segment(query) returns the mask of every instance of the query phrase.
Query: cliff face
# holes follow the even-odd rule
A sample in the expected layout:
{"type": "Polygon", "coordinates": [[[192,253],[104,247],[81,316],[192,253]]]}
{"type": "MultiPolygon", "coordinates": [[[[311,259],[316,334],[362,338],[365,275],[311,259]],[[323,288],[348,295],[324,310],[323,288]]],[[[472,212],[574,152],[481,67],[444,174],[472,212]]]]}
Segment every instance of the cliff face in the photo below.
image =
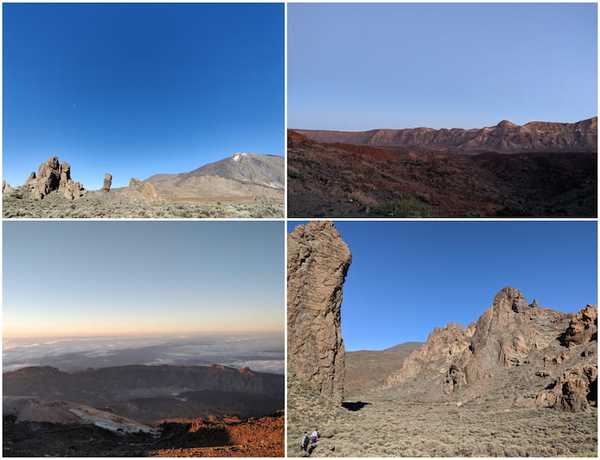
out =
{"type": "Polygon", "coordinates": [[[597,116],[574,123],[531,122],[521,126],[504,120],[494,126],[474,129],[461,129],[457,128],[447,129],[418,128],[404,129],[380,129],[358,132],[296,130],[301,134],[314,141],[329,143],[341,143],[365,145],[380,147],[390,147],[454,153],[481,153],[485,152],[502,153],[523,153],[527,152],[546,153],[554,153],[597,152],[597,116]]]}
{"type": "Polygon", "coordinates": [[[288,237],[288,372],[323,397],[340,404],[343,400],[344,374],[344,347],[341,331],[341,319],[342,289],[347,271],[351,262],[351,253],[332,223],[328,222],[313,222],[298,226],[288,237]]]}

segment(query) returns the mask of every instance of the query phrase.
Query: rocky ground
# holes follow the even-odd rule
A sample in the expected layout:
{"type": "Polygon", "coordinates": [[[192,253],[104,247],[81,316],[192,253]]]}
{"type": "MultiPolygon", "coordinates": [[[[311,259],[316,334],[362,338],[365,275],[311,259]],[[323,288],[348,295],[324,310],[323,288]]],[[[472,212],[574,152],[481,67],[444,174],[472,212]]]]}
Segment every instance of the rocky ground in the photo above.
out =
{"type": "Polygon", "coordinates": [[[171,422],[162,424],[159,437],[144,433],[134,434],[117,434],[93,425],[28,422],[17,422],[11,417],[5,417],[3,425],[3,457],[83,457],[87,456],[128,457],[154,456],[179,457],[227,457],[231,456],[250,457],[283,457],[283,415],[275,416],[244,420],[198,420],[191,422],[171,422]]]}
{"type": "Polygon", "coordinates": [[[106,193],[98,191],[90,192],[75,200],[68,199],[58,192],[52,192],[39,201],[18,190],[9,193],[5,193],[3,197],[3,217],[8,218],[278,218],[283,217],[284,207],[281,201],[262,199],[233,203],[215,201],[211,203],[157,200],[149,200],[134,194],[123,194],[117,190],[106,193]]]}
{"type": "Polygon", "coordinates": [[[404,148],[344,144],[322,143],[310,140],[291,130],[288,136],[288,212],[291,217],[511,217],[595,217],[597,209],[597,153],[538,153],[516,154],[488,153],[476,155],[413,150],[404,148]]]}
{"type": "Polygon", "coordinates": [[[597,409],[580,413],[507,405],[505,400],[473,401],[460,406],[456,403],[441,403],[410,401],[400,391],[374,392],[356,396],[354,407],[323,410],[326,405],[301,390],[297,381],[290,384],[288,418],[288,456],[304,456],[298,446],[303,432],[318,429],[322,437],[312,455],[319,457],[391,457],[536,456],[597,456],[597,409]]]}

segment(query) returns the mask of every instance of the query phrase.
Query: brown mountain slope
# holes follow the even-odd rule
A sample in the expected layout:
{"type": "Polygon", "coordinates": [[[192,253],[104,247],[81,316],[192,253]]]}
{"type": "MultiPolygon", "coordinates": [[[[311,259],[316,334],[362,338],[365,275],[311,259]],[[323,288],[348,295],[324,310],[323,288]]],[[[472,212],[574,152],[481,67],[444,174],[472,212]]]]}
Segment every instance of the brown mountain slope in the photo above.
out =
{"type": "Polygon", "coordinates": [[[404,361],[410,354],[410,353],[423,344],[417,342],[407,342],[381,351],[363,350],[358,351],[346,352],[345,359],[346,368],[344,384],[346,399],[351,399],[355,396],[365,392],[372,388],[383,385],[395,370],[401,368],[404,361]]]}
{"type": "Polygon", "coordinates": [[[363,132],[295,130],[313,141],[329,143],[340,143],[386,147],[418,149],[432,152],[445,152],[470,154],[487,152],[492,153],[520,153],[533,152],[556,153],[595,153],[597,149],[597,116],[576,123],[532,122],[520,126],[504,120],[494,126],[477,129],[440,129],[424,128],[402,129],[377,129],[363,132]]]}
{"type": "Polygon", "coordinates": [[[237,153],[232,156],[216,162],[208,164],[189,172],[178,174],[158,174],[150,177],[143,182],[152,184],[162,198],[178,201],[191,200],[195,201],[218,200],[226,201],[231,200],[251,200],[261,197],[275,199],[282,196],[284,185],[284,161],[282,157],[273,155],[261,155],[245,153],[237,153]]]}
{"type": "Polygon", "coordinates": [[[406,149],[375,147],[367,145],[334,144],[312,141],[299,133],[291,131],[288,137],[288,214],[292,217],[595,217],[597,209],[597,155],[589,153],[532,153],[507,155],[491,153],[477,155],[416,151],[406,149]]]}

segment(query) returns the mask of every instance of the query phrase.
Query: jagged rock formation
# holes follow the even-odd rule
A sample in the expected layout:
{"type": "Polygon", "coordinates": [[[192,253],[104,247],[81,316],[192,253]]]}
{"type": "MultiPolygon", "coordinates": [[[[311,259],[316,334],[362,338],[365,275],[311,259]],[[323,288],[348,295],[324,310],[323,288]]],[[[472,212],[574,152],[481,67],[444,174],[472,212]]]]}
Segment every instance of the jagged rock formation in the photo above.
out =
{"type": "Polygon", "coordinates": [[[402,129],[378,129],[360,132],[328,131],[295,130],[312,140],[329,143],[343,143],[381,147],[408,148],[442,152],[469,153],[493,152],[498,153],[549,152],[597,152],[597,116],[574,123],[532,122],[520,126],[504,120],[495,126],[472,129],[440,129],[424,128],[402,129]]]}
{"type": "Polygon", "coordinates": [[[590,305],[588,305],[583,309],[571,320],[567,329],[561,336],[561,343],[566,346],[579,345],[592,340],[597,340],[597,309],[590,305]]]}
{"type": "Polygon", "coordinates": [[[596,404],[597,359],[596,354],[597,328],[597,309],[589,304],[577,314],[566,314],[540,307],[537,302],[530,304],[516,288],[504,288],[495,297],[491,307],[475,322],[465,329],[452,325],[434,330],[424,345],[410,355],[404,362],[402,368],[387,380],[388,389],[403,385],[403,390],[427,399],[442,400],[449,398],[464,399],[478,398],[484,395],[503,394],[507,387],[521,388],[520,392],[514,391],[513,398],[517,403],[577,411],[596,404]]]}
{"type": "Polygon", "coordinates": [[[105,192],[109,192],[112,184],[112,174],[108,173],[106,173],[104,177],[103,187],[103,191],[105,192]]]}
{"type": "Polygon", "coordinates": [[[131,178],[128,185],[129,189],[133,191],[137,192],[146,200],[151,202],[160,200],[160,195],[152,183],[146,182],[135,178],[131,178]]]}
{"type": "Polygon", "coordinates": [[[57,191],[62,193],[64,197],[70,200],[74,200],[79,198],[85,194],[85,188],[78,182],[73,181],[71,177],[71,166],[66,162],[61,163],[57,157],[53,156],[39,166],[37,172],[32,172],[25,183],[25,188],[33,199],[38,200],[42,199],[52,192],[57,191]]]}
{"type": "Polygon", "coordinates": [[[537,395],[535,401],[538,406],[562,409],[576,412],[586,410],[593,405],[597,405],[597,376],[598,372],[597,365],[589,364],[585,364],[569,369],[551,383],[548,388],[537,395]]]}
{"type": "Polygon", "coordinates": [[[340,404],[343,399],[344,359],[344,347],[340,329],[341,321],[342,288],[351,260],[351,253],[332,222],[314,222],[298,226],[288,237],[288,372],[319,395],[340,404]]]}

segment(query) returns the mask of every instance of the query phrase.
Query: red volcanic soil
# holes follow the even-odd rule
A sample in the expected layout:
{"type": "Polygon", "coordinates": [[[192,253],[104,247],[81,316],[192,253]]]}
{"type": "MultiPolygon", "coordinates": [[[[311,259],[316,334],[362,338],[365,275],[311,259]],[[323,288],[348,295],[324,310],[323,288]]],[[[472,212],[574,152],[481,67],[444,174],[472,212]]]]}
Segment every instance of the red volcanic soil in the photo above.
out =
{"type": "Polygon", "coordinates": [[[595,217],[597,206],[597,155],[593,153],[518,153],[510,154],[486,153],[476,155],[334,143],[323,143],[310,140],[298,132],[290,130],[288,136],[288,212],[290,217],[595,217]]]}
{"type": "Polygon", "coordinates": [[[161,425],[161,433],[157,438],[145,433],[133,434],[117,434],[92,425],[27,422],[17,422],[11,417],[5,417],[3,427],[3,457],[36,457],[51,456],[56,457],[79,456],[141,457],[145,456],[190,457],[283,457],[284,425],[283,414],[271,417],[254,418],[242,420],[236,418],[171,422],[166,422],[161,425]]]}
{"type": "Polygon", "coordinates": [[[163,431],[167,446],[158,448],[150,453],[154,456],[171,457],[268,457],[283,457],[284,427],[284,419],[282,415],[275,417],[265,417],[243,421],[232,419],[225,419],[221,421],[195,421],[190,424],[163,424],[163,431]],[[178,447],[169,447],[174,444],[178,447]]]}

